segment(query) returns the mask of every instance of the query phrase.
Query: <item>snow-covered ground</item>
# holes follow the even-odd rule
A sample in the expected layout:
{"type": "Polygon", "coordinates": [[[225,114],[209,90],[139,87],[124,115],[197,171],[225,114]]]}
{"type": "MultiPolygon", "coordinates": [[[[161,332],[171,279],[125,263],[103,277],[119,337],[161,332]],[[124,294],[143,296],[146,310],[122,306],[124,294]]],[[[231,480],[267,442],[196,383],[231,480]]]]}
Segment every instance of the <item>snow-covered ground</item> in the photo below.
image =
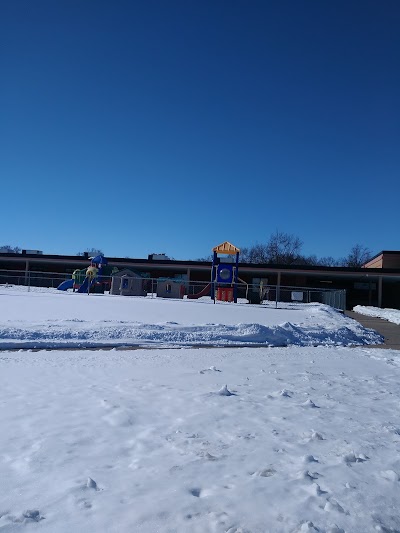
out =
{"type": "Polygon", "coordinates": [[[199,300],[181,300],[82,294],[52,290],[27,292],[17,288],[2,286],[0,290],[0,301],[5,312],[0,315],[0,347],[7,348],[23,347],[40,348],[59,346],[67,347],[113,345],[194,345],[259,344],[273,346],[357,345],[382,343],[382,338],[373,331],[363,328],[360,324],[328,306],[320,304],[281,304],[277,310],[274,303],[266,305],[232,304],[220,302],[214,305],[209,297],[199,300]]]}
{"type": "MultiPolygon", "coordinates": [[[[286,309],[202,302],[78,295],[49,291],[26,292],[0,287],[0,326],[2,349],[0,353],[0,532],[100,533],[254,533],[337,532],[358,533],[400,531],[400,416],[400,360],[397,351],[346,345],[380,340],[377,335],[324,306],[291,305],[286,309]],[[26,342],[33,331],[40,342],[58,344],[74,331],[78,334],[67,342],[86,344],[83,332],[96,329],[100,343],[110,339],[111,329],[122,327],[124,343],[134,322],[141,325],[131,331],[157,326],[159,330],[196,328],[198,348],[172,347],[173,337],[157,339],[165,348],[154,348],[154,338],[145,337],[143,349],[6,351],[8,343],[26,342]],[[257,325],[294,331],[287,347],[258,347],[259,340],[243,335],[238,323],[257,325]],[[227,326],[235,328],[235,343],[257,343],[257,347],[201,347],[201,333],[219,328],[222,343],[232,342],[227,326]],[[303,340],[311,331],[320,332],[318,347],[303,340]],[[54,337],[44,336],[46,329],[55,331],[54,337]],[[9,337],[13,327],[20,334],[9,337]]],[[[136,335],[129,344],[143,343],[136,335]]]]}
{"type": "Polygon", "coordinates": [[[363,315],[381,318],[398,325],[400,325],[400,310],[396,309],[383,309],[370,306],[362,306],[358,305],[353,308],[354,311],[358,313],[363,315]]]}

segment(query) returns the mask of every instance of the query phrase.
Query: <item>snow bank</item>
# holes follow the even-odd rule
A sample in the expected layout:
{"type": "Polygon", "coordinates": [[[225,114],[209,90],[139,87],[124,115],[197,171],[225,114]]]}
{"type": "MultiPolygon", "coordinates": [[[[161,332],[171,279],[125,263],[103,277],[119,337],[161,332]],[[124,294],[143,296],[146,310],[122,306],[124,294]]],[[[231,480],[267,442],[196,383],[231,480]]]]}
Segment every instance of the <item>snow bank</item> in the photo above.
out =
{"type": "Polygon", "coordinates": [[[398,325],[400,325],[400,310],[396,309],[386,308],[388,309],[383,309],[370,306],[362,306],[358,305],[353,308],[353,311],[363,315],[381,318],[398,325]]]}
{"type": "Polygon", "coordinates": [[[256,345],[277,346],[355,345],[378,344],[383,341],[380,335],[328,306],[320,304],[287,304],[285,308],[275,309],[273,305],[258,305],[219,303],[214,305],[210,299],[201,301],[191,300],[169,300],[145,298],[133,298],[104,295],[86,295],[56,291],[26,293],[10,288],[1,288],[0,301],[5,312],[0,315],[0,347],[4,349],[16,348],[83,347],[134,345],[256,345]]]}

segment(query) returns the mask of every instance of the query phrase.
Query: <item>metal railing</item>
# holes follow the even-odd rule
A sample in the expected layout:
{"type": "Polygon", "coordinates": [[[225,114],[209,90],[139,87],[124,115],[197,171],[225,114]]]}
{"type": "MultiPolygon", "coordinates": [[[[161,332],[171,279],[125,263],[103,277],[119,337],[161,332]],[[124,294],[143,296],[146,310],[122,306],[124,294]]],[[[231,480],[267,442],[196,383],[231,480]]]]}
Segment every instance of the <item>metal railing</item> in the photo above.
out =
{"type": "Polygon", "coordinates": [[[306,287],[284,286],[268,286],[266,289],[262,299],[264,302],[269,301],[275,302],[276,306],[283,303],[295,302],[300,303],[322,303],[344,312],[346,308],[346,290],[342,289],[325,289],[306,287]]]}
{"type": "MultiPolygon", "coordinates": [[[[249,303],[269,305],[274,304],[276,308],[295,303],[322,303],[342,311],[346,310],[346,291],[342,289],[326,289],[306,287],[272,285],[264,286],[257,284],[249,284],[241,280],[238,284],[237,294],[239,299],[246,299],[249,303]]],[[[57,288],[64,280],[71,279],[72,273],[48,272],[38,272],[19,270],[0,270],[0,286],[9,285],[15,285],[25,287],[28,292],[33,287],[57,288]]],[[[204,296],[209,296],[207,289],[210,283],[206,281],[188,281],[184,279],[174,278],[174,282],[184,285],[185,289],[185,295],[198,295],[203,292],[204,296]]],[[[156,297],[159,278],[143,278],[143,287],[150,297],[156,297]]],[[[98,280],[105,290],[109,289],[111,282],[111,276],[101,276],[98,280]]]]}
{"type": "Polygon", "coordinates": [[[57,288],[59,284],[67,279],[71,278],[71,273],[41,272],[37,272],[21,270],[0,270],[0,285],[10,285],[25,286],[29,290],[31,286],[34,287],[38,287],[57,288]]]}

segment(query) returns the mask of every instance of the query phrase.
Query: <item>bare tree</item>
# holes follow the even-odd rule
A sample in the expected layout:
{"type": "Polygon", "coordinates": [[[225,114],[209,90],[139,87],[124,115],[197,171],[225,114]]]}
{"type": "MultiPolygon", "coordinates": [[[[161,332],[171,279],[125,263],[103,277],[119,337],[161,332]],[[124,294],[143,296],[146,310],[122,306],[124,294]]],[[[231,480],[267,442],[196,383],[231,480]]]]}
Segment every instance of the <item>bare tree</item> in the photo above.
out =
{"type": "Polygon", "coordinates": [[[245,263],[250,263],[249,255],[250,249],[249,247],[240,247],[240,262],[245,263]]]}
{"type": "Polygon", "coordinates": [[[104,256],[104,254],[101,250],[94,248],[88,248],[84,251],[86,252],[78,252],[77,256],[78,255],[82,256],[85,255],[87,253],[89,257],[94,257],[99,255],[104,256]]]}
{"type": "Polygon", "coordinates": [[[268,262],[276,264],[285,264],[289,265],[294,263],[301,258],[301,248],[303,243],[297,236],[276,230],[278,231],[271,235],[265,249],[268,262]]]}
{"type": "Polygon", "coordinates": [[[300,265],[312,266],[316,266],[320,264],[319,261],[318,257],[314,254],[313,255],[307,256],[300,256],[295,260],[293,264],[300,265]]]}
{"type": "Polygon", "coordinates": [[[251,263],[255,264],[264,263],[268,262],[268,259],[266,249],[266,245],[258,243],[250,247],[240,247],[240,262],[247,263],[251,263]]]}
{"type": "Polygon", "coordinates": [[[335,267],[342,266],[344,260],[342,259],[335,259],[335,258],[331,256],[327,256],[319,259],[317,264],[322,266],[335,267]]]}
{"type": "MultiPolygon", "coordinates": [[[[348,256],[340,259],[329,256],[319,258],[314,254],[307,256],[301,255],[301,249],[303,244],[298,236],[277,230],[270,237],[266,244],[258,243],[252,246],[246,247],[241,247],[240,260],[243,263],[252,263],[254,264],[267,263],[287,265],[304,265],[315,266],[338,267],[346,266],[351,267],[361,267],[370,259],[372,255],[369,249],[364,246],[357,244],[352,248],[348,256]]],[[[199,259],[205,261],[212,261],[212,256],[199,259]]]]}
{"type": "Polygon", "coordinates": [[[13,247],[9,245],[4,245],[0,246],[0,252],[7,253],[19,253],[21,252],[21,248],[17,247],[13,247]]]}
{"type": "Polygon", "coordinates": [[[350,252],[346,258],[344,258],[344,266],[351,267],[362,267],[372,256],[371,251],[366,247],[360,244],[356,244],[351,248],[350,252]]]}
{"type": "Polygon", "coordinates": [[[302,243],[300,239],[293,235],[278,231],[276,231],[270,238],[266,244],[258,243],[249,247],[241,247],[240,257],[240,261],[244,263],[250,263],[257,264],[264,263],[287,264],[314,264],[316,260],[316,256],[311,256],[310,258],[306,258],[300,255],[302,243]]]}
{"type": "Polygon", "coordinates": [[[252,247],[249,251],[249,261],[252,263],[267,263],[268,261],[268,256],[267,245],[258,243],[252,247]]]}
{"type": "Polygon", "coordinates": [[[209,254],[209,255],[202,257],[196,259],[196,261],[208,262],[212,262],[213,260],[213,254],[209,254]]]}

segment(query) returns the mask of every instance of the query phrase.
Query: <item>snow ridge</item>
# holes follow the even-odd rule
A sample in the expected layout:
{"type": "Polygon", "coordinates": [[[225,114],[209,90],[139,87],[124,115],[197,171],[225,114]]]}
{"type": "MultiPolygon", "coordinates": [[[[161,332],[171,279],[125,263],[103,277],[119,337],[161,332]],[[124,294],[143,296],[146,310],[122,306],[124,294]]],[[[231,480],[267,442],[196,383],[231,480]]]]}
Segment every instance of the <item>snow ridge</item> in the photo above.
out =
{"type": "Polygon", "coordinates": [[[79,321],[72,324],[64,320],[36,323],[21,323],[16,326],[0,327],[0,345],[3,349],[15,347],[51,347],[55,345],[85,345],[94,346],[106,343],[118,345],[134,344],[193,345],[211,344],[215,345],[260,344],[279,347],[292,345],[299,346],[332,346],[369,345],[383,342],[381,336],[374,331],[366,329],[356,323],[342,326],[337,329],[295,325],[289,322],[275,326],[266,326],[259,324],[238,324],[234,325],[216,324],[189,326],[167,323],[162,325],[154,324],[130,323],[125,324],[105,322],[79,321]]]}

